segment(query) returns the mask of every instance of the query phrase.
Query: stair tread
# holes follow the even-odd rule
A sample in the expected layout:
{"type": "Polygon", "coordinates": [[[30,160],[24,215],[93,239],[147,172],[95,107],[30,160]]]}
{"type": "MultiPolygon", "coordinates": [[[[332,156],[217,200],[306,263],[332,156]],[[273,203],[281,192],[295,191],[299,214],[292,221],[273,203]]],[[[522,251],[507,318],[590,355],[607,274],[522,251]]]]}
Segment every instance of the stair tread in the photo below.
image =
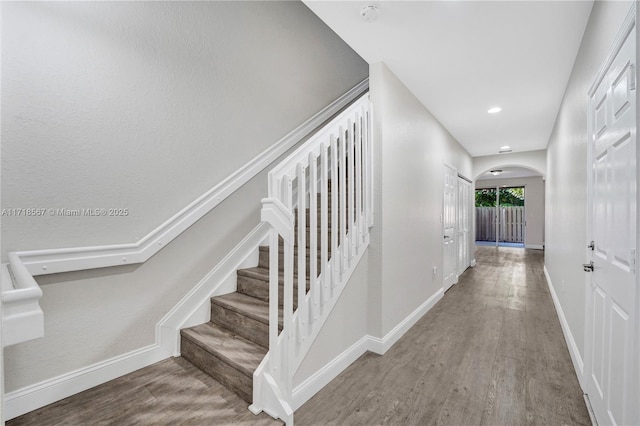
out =
{"type": "MultiPolygon", "coordinates": [[[[269,280],[269,268],[265,267],[257,266],[258,267],[245,268],[237,270],[237,274],[240,275],[258,279],[268,282],[269,280]]],[[[284,280],[284,273],[279,271],[279,280],[282,281],[284,280]]],[[[297,270],[294,266],[294,276],[297,282],[297,270]]],[[[309,279],[307,276],[307,282],[309,279]]]]}
{"type": "Polygon", "coordinates": [[[193,343],[197,345],[207,352],[227,363],[248,376],[252,376],[267,352],[267,349],[231,332],[224,328],[210,322],[182,330],[182,335],[193,343]]]}
{"type": "MultiPolygon", "coordinates": [[[[247,317],[268,325],[269,323],[269,302],[264,301],[251,296],[236,292],[228,294],[214,297],[212,297],[211,302],[230,310],[234,311],[247,317]]],[[[279,328],[282,328],[282,309],[279,309],[279,328]]]]}

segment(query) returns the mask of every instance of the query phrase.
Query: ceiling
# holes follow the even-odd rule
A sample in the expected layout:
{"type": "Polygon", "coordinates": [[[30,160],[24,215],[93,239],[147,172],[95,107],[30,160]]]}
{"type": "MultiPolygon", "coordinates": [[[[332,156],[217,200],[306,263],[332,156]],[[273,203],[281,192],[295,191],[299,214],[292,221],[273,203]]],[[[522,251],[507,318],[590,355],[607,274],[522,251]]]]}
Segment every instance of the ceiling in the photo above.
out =
{"type": "Polygon", "coordinates": [[[384,62],[424,105],[473,156],[498,154],[500,147],[507,145],[515,152],[545,149],[549,139],[591,9],[593,1],[371,1],[306,1],[304,3],[369,63],[384,62]],[[359,16],[362,6],[377,4],[380,13],[377,20],[367,23],[359,16]],[[487,110],[495,106],[503,108],[499,114],[488,114],[487,110]]]}

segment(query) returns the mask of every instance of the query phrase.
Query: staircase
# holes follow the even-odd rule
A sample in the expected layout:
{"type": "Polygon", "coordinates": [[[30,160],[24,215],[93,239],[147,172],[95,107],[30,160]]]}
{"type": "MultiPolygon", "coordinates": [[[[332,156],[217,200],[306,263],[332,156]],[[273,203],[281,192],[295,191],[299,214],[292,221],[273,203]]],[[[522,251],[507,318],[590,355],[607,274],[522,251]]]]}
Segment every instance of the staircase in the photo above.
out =
{"type": "MultiPolygon", "coordinates": [[[[269,247],[259,248],[259,263],[257,267],[237,270],[237,292],[211,298],[211,318],[210,322],[181,330],[181,356],[235,392],[248,403],[252,403],[253,389],[253,374],[267,352],[269,343],[269,247]]],[[[279,260],[279,309],[283,306],[284,265],[283,246],[281,241],[279,260]]],[[[306,291],[310,289],[309,276],[310,272],[309,221],[306,220],[306,291]]],[[[298,264],[298,243],[294,247],[294,262],[298,264]]],[[[298,277],[294,274],[294,294],[297,290],[298,277]]],[[[279,329],[282,330],[282,312],[280,312],[279,329]]],[[[294,311],[297,307],[297,300],[294,300],[294,311]]],[[[329,238],[332,231],[329,224],[329,238]]],[[[320,258],[316,260],[319,269],[320,258]]]]}
{"type": "Polygon", "coordinates": [[[371,110],[368,96],[361,96],[268,173],[268,197],[262,200],[261,220],[267,226],[264,238],[269,240],[269,247],[259,247],[259,266],[237,270],[236,292],[210,298],[211,321],[181,331],[181,353],[184,358],[235,392],[251,405],[249,409],[255,414],[263,411],[292,425],[298,400],[294,401],[293,377],[326,321],[369,244],[369,229],[373,224],[372,183],[371,110]]]}

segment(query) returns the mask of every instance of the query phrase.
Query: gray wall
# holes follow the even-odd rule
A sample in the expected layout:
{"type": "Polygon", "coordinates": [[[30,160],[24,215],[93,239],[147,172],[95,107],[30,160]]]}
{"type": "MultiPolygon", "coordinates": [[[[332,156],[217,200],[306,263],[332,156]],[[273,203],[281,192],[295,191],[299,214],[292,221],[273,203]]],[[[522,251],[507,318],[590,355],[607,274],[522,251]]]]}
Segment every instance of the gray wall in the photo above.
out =
{"type": "Polygon", "coordinates": [[[585,283],[585,277],[581,267],[586,259],[586,217],[587,139],[587,93],[630,7],[630,2],[595,1],[594,5],[550,140],[547,151],[546,210],[546,226],[545,239],[546,243],[545,264],[565,315],[572,335],[580,351],[580,356],[584,359],[585,283]]]}
{"type": "Polygon", "coordinates": [[[494,188],[497,186],[525,186],[525,219],[526,223],[525,238],[525,246],[529,248],[541,248],[544,244],[544,221],[545,217],[544,202],[544,193],[545,183],[542,177],[529,177],[527,178],[477,180],[475,185],[476,189],[489,188],[494,188]]]}
{"type": "MultiPolygon", "coordinates": [[[[133,242],[143,236],[366,77],[369,66],[300,2],[23,2],[2,4],[2,207],[129,208],[130,216],[111,220],[84,218],[2,218],[3,251],[133,242]]],[[[45,317],[45,338],[7,348],[5,354],[6,388],[9,392],[152,344],[155,324],[259,222],[260,199],[266,196],[266,170],[144,264],[37,277],[44,293],[41,303],[45,317]]]]}
{"type": "Polygon", "coordinates": [[[300,2],[228,2],[19,2],[2,4],[2,207],[7,208],[128,208],[127,217],[4,217],[2,222],[3,262],[8,251],[73,247],[136,242],[340,95],[367,76],[367,64],[300,2]]]}

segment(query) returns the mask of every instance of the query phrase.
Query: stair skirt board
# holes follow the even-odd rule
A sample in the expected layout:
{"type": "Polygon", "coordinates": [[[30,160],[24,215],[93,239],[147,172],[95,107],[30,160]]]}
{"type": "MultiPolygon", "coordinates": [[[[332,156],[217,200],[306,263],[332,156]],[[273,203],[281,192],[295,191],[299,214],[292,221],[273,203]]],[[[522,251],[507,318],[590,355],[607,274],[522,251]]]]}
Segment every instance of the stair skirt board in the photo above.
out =
{"type": "MultiPolygon", "coordinates": [[[[210,298],[211,313],[209,322],[192,327],[184,327],[181,332],[181,351],[182,357],[232,390],[249,403],[253,403],[253,374],[267,351],[269,344],[269,252],[263,247],[259,247],[258,266],[241,268],[236,271],[236,292],[217,296],[210,298]],[[251,354],[261,354],[261,356],[251,356],[251,354]]],[[[305,281],[306,293],[310,288],[310,269],[307,267],[305,281]]],[[[283,264],[279,262],[280,286],[284,288],[283,264]]],[[[299,278],[295,276],[293,293],[298,294],[299,278]]],[[[282,310],[284,291],[279,291],[279,305],[282,310]]],[[[301,255],[296,239],[294,253],[295,257],[301,255]]],[[[306,257],[310,259],[310,250],[307,245],[305,252],[306,257]]],[[[282,329],[282,313],[278,327],[282,329]]],[[[318,253],[316,262],[320,262],[318,253]]],[[[330,224],[327,232],[331,232],[330,224]]]]}
{"type": "MultiPolygon", "coordinates": [[[[154,344],[92,365],[84,368],[7,393],[4,398],[4,420],[9,420],[70,396],[173,356],[158,344],[154,344]]],[[[442,298],[443,291],[439,290],[393,329],[381,339],[367,334],[311,376],[293,389],[293,409],[298,409],[360,356],[367,351],[383,354],[412,326],[442,298]]]]}

